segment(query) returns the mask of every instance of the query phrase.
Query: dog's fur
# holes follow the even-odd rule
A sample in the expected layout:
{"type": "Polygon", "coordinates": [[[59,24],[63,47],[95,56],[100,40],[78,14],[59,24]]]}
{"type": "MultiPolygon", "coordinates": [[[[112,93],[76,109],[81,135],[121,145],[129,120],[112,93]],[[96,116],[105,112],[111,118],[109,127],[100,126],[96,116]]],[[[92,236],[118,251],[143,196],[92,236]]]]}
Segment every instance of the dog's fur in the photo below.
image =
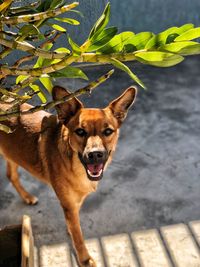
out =
{"type": "MultiPolygon", "coordinates": [[[[56,106],[58,117],[43,111],[40,111],[33,114],[23,115],[5,122],[13,131],[10,135],[0,131],[0,152],[4,157],[7,162],[7,176],[19,194],[26,203],[31,204],[37,204],[37,198],[27,192],[20,183],[17,170],[20,165],[36,177],[52,186],[55,191],[57,196],[64,211],[68,232],[70,233],[80,266],[96,266],[94,261],[90,256],[86,248],[82,234],[79,221],[79,211],[82,204],[87,195],[96,190],[99,181],[102,177],[103,171],[111,160],[117,143],[120,126],[127,114],[129,108],[135,100],[136,92],[136,88],[130,87],[118,98],[110,103],[105,109],[88,109],[84,108],[82,103],[76,98],[62,104],[56,106]]],[[[62,87],[56,86],[53,89],[53,100],[61,99],[70,93],[62,87]]],[[[0,104],[0,109],[5,110],[9,109],[11,104],[0,104]]],[[[24,104],[20,107],[22,111],[30,109],[31,105],[24,104]]]]}

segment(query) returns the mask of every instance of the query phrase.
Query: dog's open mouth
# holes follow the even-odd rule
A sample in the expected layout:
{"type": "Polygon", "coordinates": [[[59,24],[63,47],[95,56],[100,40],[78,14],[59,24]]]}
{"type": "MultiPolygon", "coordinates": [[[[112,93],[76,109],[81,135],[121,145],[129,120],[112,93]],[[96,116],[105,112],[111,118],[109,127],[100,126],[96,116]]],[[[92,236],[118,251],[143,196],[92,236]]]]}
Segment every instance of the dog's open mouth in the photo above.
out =
{"type": "Polygon", "coordinates": [[[87,164],[85,165],[87,174],[89,179],[95,181],[97,181],[101,179],[103,175],[103,171],[104,165],[103,163],[98,163],[100,164],[87,164]]]}
{"type": "Polygon", "coordinates": [[[81,154],[79,152],[79,158],[85,168],[87,175],[89,180],[94,181],[100,181],[98,180],[102,179],[103,175],[104,165],[105,165],[103,162],[99,162],[89,163],[85,160],[83,158],[81,154]]]}

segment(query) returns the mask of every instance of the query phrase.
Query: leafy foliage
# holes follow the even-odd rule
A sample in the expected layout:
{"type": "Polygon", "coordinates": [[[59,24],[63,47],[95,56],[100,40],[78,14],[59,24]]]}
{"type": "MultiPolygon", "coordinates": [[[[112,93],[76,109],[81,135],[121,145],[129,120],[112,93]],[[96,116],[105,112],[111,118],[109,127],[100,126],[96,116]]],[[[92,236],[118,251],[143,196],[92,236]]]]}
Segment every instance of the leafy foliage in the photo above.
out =
{"type": "Polygon", "coordinates": [[[136,33],[129,31],[118,33],[117,27],[108,27],[110,16],[110,3],[107,4],[102,14],[92,28],[88,37],[82,45],[75,43],[71,36],[67,35],[65,47],[55,49],[54,44],[60,36],[66,35],[68,25],[78,26],[80,21],[67,15],[70,12],[81,14],[76,8],[79,2],[76,2],[66,5],[64,0],[44,0],[28,5],[17,7],[12,6],[13,0],[0,1],[0,43],[1,47],[0,58],[6,60],[7,56],[12,54],[14,50],[26,51],[26,55],[16,61],[13,65],[9,66],[6,64],[0,66],[0,101],[7,102],[10,90],[3,88],[3,82],[9,75],[16,76],[16,84],[11,89],[14,104],[21,104],[36,95],[41,99],[42,103],[46,102],[46,92],[43,92],[43,85],[51,94],[52,84],[52,80],[59,77],[88,79],[86,74],[79,68],[70,65],[77,62],[108,63],[126,72],[136,83],[145,88],[143,82],[123,62],[134,60],[142,63],[159,67],[169,67],[177,64],[184,60],[184,56],[191,55],[200,54],[200,44],[197,39],[200,37],[200,27],[195,28],[193,24],[186,24],[179,27],[172,27],[164,31],[157,34],[150,32],[144,32],[136,33]],[[22,98],[18,92],[23,89],[29,87],[22,98]]]}

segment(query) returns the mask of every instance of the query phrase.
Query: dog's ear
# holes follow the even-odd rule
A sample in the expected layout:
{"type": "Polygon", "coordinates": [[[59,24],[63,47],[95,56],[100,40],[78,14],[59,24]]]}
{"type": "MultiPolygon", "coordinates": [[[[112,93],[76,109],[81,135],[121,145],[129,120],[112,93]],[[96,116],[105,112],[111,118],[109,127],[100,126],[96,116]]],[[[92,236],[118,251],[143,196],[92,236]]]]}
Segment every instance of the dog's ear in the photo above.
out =
{"type": "Polygon", "coordinates": [[[136,97],[137,91],[137,89],[133,87],[128,87],[130,88],[126,89],[124,93],[119,97],[113,101],[109,104],[109,108],[110,108],[113,114],[118,121],[119,125],[119,127],[126,117],[129,108],[130,108],[134,101],[136,97]]]}
{"type": "MultiPolygon", "coordinates": [[[[55,109],[56,108],[59,120],[64,124],[67,124],[71,117],[75,115],[82,107],[83,109],[83,104],[75,97],[68,101],[67,101],[64,103],[56,105],[55,109]]],[[[52,96],[54,101],[57,100],[59,100],[70,94],[71,93],[64,88],[59,86],[54,86],[52,92],[52,96]]]]}

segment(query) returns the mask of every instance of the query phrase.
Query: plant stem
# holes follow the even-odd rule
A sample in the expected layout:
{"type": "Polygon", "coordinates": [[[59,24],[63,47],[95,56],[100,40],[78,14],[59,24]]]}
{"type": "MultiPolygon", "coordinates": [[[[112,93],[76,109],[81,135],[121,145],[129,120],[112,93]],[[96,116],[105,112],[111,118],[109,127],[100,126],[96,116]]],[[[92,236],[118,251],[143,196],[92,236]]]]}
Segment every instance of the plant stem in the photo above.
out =
{"type": "MultiPolygon", "coordinates": [[[[12,50],[11,48],[7,48],[3,50],[0,54],[0,59],[1,59],[7,56],[12,50]]],[[[26,39],[29,33],[28,32],[26,33],[22,36],[18,36],[15,40],[16,41],[21,41],[21,42],[26,39]]],[[[40,28],[41,23],[42,24],[44,20],[43,18],[38,21],[33,24],[38,28],[39,26],[40,28]]],[[[68,11],[73,8],[75,7],[73,6],[71,6],[75,3],[76,7],[79,3],[77,2],[75,2],[70,5],[67,5],[72,7],[68,10],[68,11]]],[[[1,19],[0,22],[1,24],[1,19]]]]}
{"type": "Polygon", "coordinates": [[[34,14],[17,16],[9,17],[3,17],[1,18],[1,22],[2,24],[11,25],[15,25],[21,23],[27,23],[45,19],[49,18],[54,17],[70,10],[74,8],[80,4],[77,2],[75,2],[68,5],[58,8],[54,10],[47,10],[47,11],[34,14]]]}
{"type": "Polygon", "coordinates": [[[13,40],[14,41],[7,40],[3,38],[0,38],[0,44],[9,48],[13,50],[16,49],[21,50],[25,52],[27,52],[33,55],[38,57],[38,56],[42,57],[46,59],[61,59],[65,57],[65,56],[70,54],[65,53],[59,53],[52,51],[48,51],[38,48],[36,48],[30,44],[26,42],[21,42],[13,40]]]}
{"type": "Polygon", "coordinates": [[[0,121],[3,121],[8,119],[12,117],[17,117],[17,116],[30,114],[41,110],[47,110],[54,107],[59,104],[61,104],[72,99],[73,98],[81,95],[87,93],[91,94],[92,91],[99,85],[105,81],[113,74],[114,70],[110,70],[110,71],[100,77],[96,80],[92,82],[86,86],[77,90],[73,93],[70,94],[59,100],[49,102],[49,103],[37,106],[25,111],[21,111],[19,110],[12,112],[5,112],[4,114],[0,114],[0,121]]]}
{"type": "MultiPolygon", "coordinates": [[[[41,68],[36,68],[32,69],[28,68],[24,68],[22,69],[4,66],[1,66],[0,69],[1,70],[3,75],[30,75],[35,77],[39,77],[43,74],[47,74],[53,72],[58,71],[64,68],[74,62],[87,62],[94,63],[92,62],[103,63],[111,63],[111,58],[114,58],[120,61],[131,61],[135,60],[135,54],[145,50],[139,50],[135,53],[136,52],[130,53],[123,53],[125,54],[120,53],[116,53],[107,55],[103,55],[94,53],[83,53],[79,56],[73,56],[75,55],[68,56],[64,58],[59,62],[50,66],[46,66],[41,68]]],[[[1,74],[0,77],[1,79],[1,74]]]]}
{"type": "Polygon", "coordinates": [[[26,100],[32,98],[28,96],[21,96],[15,93],[9,91],[5,89],[0,87],[0,93],[2,93],[4,98],[4,96],[9,97],[16,99],[21,99],[25,100],[26,98],[26,100]]]}

